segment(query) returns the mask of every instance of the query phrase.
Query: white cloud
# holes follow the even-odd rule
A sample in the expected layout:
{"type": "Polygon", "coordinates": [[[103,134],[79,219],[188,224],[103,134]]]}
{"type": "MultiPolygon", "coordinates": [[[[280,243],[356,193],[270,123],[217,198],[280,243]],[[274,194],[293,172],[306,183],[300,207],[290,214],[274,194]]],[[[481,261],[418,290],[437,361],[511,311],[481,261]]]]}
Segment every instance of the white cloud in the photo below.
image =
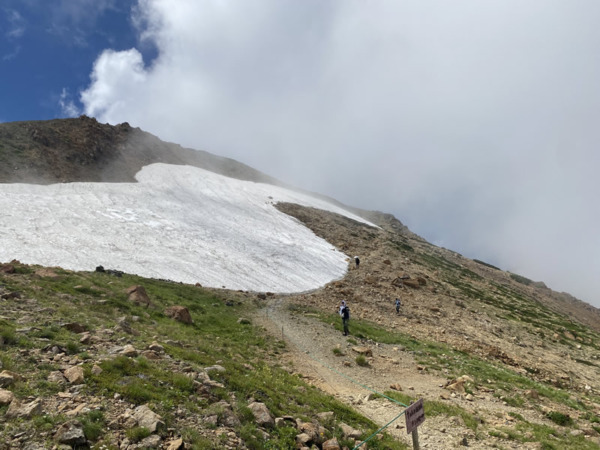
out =
{"type": "Polygon", "coordinates": [[[6,19],[8,26],[5,32],[5,36],[10,39],[16,39],[22,37],[26,30],[25,21],[21,15],[17,10],[11,9],[5,9],[6,19]]]}
{"type": "Polygon", "coordinates": [[[59,105],[64,116],[69,117],[76,117],[82,114],[79,109],[72,100],[70,95],[67,89],[63,87],[59,100],[59,105]]]}
{"type": "Polygon", "coordinates": [[[599,305],[600,244],[593,227],[600,217],[595,198],[600,182],[594,171],[598,164],[600,93],[596,85],[600,75],[600,30],[596,25],[600,3],[593,1],[516,0],[468,1],[457,4],[440,0],[431,2],[293,1],[267,0],[256,2],[140,0],[133,21],[139,28],[141,39],[156,45],[158,58],[146,66],[137,50],[103,53],[94,66],[91,83],[81,96],[87,114],[112,123],[127,121],[171,141],[236,158],[275,176],[355,205],[394,213],[417,233],[448,247],[522,273],[599,305]]]}

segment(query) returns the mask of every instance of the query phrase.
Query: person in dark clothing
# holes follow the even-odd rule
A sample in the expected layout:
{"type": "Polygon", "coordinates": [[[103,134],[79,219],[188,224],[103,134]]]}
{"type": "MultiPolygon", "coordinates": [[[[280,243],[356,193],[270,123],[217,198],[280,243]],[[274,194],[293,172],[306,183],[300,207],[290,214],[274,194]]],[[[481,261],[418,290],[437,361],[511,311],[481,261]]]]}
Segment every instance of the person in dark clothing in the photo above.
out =
{"type": "Polygon", "coordinates": [[[356,266],[356,270],[357,269],[359,268],[360,260],[358,256],[355,256],[354,258],[356,266]]]}
{"type": "Polygon", "coordinates": [[[396,298],[395,302],[396,312],[398,315],[400,312],[401,302],[399,298],[396,298]]]}
{"type": "Polygon", "coordinates": [[[339,313],[342,318],[343,330],[344,336],[346,336],[349,334],[348,325],[350,317],[350,310],[345,301],[342,301],[342,303],[340,307],[339,313]]]}

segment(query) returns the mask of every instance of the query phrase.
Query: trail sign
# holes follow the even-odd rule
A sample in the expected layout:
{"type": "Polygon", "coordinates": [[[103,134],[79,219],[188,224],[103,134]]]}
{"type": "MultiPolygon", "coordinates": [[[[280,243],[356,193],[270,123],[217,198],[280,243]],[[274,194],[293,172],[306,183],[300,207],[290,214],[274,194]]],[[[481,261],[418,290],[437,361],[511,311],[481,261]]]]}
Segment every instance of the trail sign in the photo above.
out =
{"type": "Polygon", "coordinates": [[[419,399],[418,401],[412,404],[405,410],[406,426],[407,434],[410,433],[423,423],[425,419],[423,399],[419,399]]]}

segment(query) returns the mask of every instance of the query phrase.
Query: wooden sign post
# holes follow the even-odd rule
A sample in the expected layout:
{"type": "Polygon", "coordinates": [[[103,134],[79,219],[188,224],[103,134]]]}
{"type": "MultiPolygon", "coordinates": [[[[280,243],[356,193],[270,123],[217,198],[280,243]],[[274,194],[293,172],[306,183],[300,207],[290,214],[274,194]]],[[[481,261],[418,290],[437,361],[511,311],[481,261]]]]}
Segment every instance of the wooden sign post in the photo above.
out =
{"type": "Polygon", "coordinates": [[[412,432],[413,450],[419,450],[418,431],[418,426],[424,422],[425,418],[424,410],[423,399],[419,399],[418,401],[410,405],[405,411],[406,424],[407,434],[412,432]]]}

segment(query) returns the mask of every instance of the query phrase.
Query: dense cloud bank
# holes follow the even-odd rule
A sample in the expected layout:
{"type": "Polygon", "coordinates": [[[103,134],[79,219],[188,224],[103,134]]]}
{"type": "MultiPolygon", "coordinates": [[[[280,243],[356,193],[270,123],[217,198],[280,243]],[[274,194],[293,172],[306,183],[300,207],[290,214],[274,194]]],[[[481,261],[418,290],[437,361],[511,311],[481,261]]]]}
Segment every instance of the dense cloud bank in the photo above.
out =
{"type": "Polygon", "coordinates": [[[600,29],[597,25],[600,3],[592,0],[564,1],[470,0],[458,4],[439,0],[431,2],[295,1],[266,0],[251,2],[140,0],[131,17],[139,30],[140,46],[124,51],[105,50],[96,60],[89,85],[80,96],[87,114],[111,123],[127,121],[167,140],[229,156],[282,179],[357,206],[394,213],[414,231],[436,243],[533,278],[599,305],[600,242],[595,229],[599,216],[596,195],[600,190],[600,178],[594,173],[600,165],[600,154],[594,146],[599,142],[600,80],[600,29]],[[144,61],[143,48],[156,48],[156,58],[144,61]]]}

